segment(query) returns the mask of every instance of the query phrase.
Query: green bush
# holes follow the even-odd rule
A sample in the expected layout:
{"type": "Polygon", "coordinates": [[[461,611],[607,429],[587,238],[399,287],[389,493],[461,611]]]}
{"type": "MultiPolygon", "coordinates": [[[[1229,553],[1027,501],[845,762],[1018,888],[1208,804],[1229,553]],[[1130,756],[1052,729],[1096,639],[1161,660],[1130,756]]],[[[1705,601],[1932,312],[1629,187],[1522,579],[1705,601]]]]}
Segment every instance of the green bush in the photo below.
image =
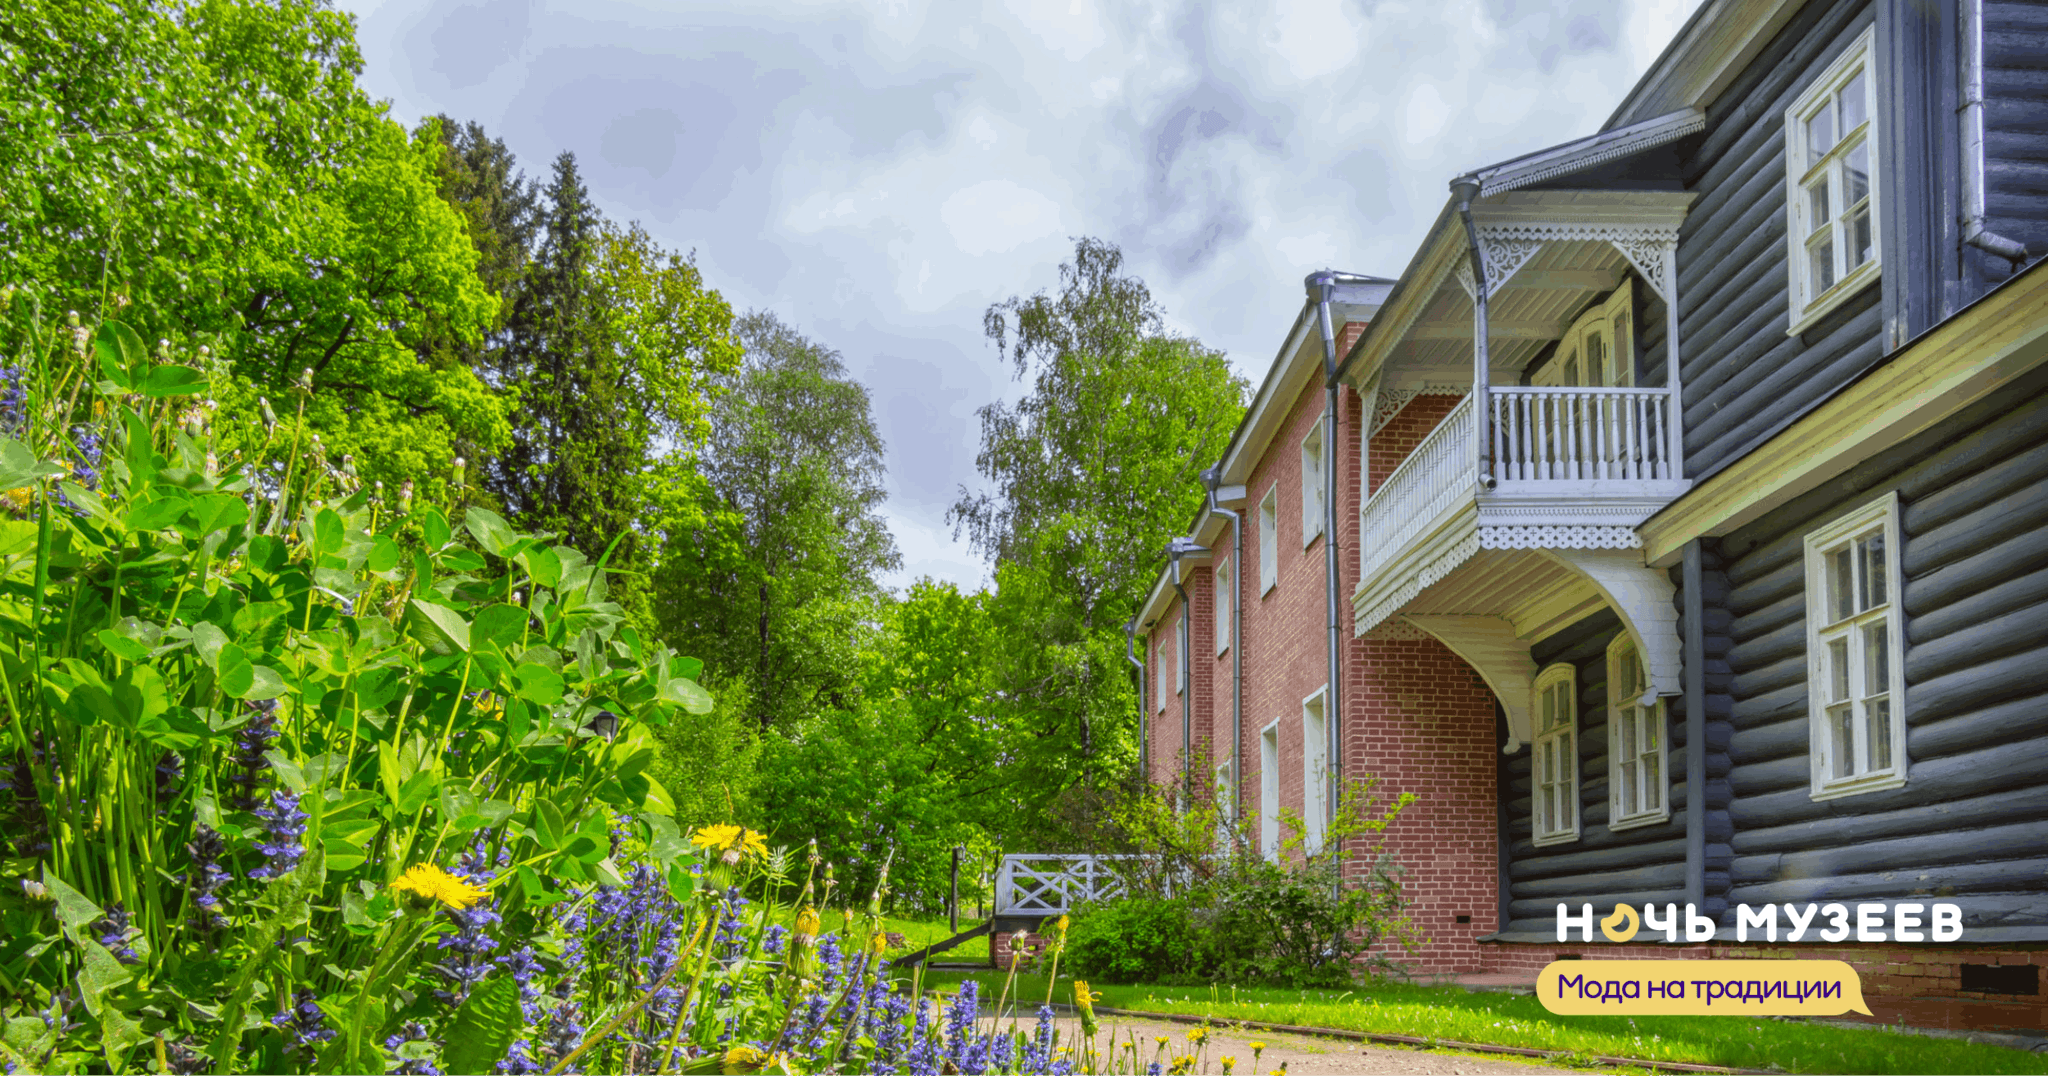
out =
{"type": "Polygon", "coordinates": [[[1116,983],[1164,983],[1184,980],[1197,972],[1204,961],[1201,943],[1186,900],[1154,897],[1130,897],[1083,907],[1073,915],[1063,959],[1079,978],[1116,983]]]}

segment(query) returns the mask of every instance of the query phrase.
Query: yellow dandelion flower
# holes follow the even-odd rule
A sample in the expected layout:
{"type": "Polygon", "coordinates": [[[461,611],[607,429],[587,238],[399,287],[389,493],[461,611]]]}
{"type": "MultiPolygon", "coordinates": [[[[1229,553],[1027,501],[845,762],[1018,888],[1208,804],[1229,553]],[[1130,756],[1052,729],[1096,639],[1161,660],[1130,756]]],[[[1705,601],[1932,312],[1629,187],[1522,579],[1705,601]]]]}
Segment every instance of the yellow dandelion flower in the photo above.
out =
{"type": "Polygon", "coordinates": [[[765,858],[767,853],[766,835],[735,825],[723,824],[702,827],[691,836],[692,843],[701,848],[722,853],[728,863],[736,863],[741,859],[750,857],[765,858]]]}
{"type": "Polygon", "coordinates": [[[1223,1073],[1223,1076],[1231,1076],[1237,1059],[1233,1056],[1223,1056],[1219,1058],[1223,1073]]]}
{"type": "Polygon", "coordinates": [[[761,1072],[780,1059],[780,1055],[772,1055],[765,1051],[750,1045],[743,1045],[728,1050],[723,1057],[722,1072],[729,1075],[761,1072]]]}
{"type": "Polygon", "coordinates": [[[1164,1035],[1155,1036],[1155,1040],[1159,1045],[1163,1047],[1168,1044],[1170,1040],[1169,1036],[1164,1035]]]}
{"type": "Polygon", "coordinates": [[[1059,934],[1063,935],[1068,931],[1070,924],[1070,917],[1066,915],[1062,915],[1055,921],[1054,926],[1056,930],[1059,934]]]}
{"type": "Polygon", "coordinates": [[[799,913],[795,921],[794,930],[796,934],[815,938],[819,933],[822,925],[820,916],[816,908],[811,906],[806,906],[799,913]]]}
{"type": "Polygon", "coordinates": [[[396,881],[390,884],[393,889],[414,894],[429,901],[435,901],[454,909],[464,909],[486,897],[487,891],[430,863],[421,863],[411,867],[396,881]]]}
{"type": "Polygon", "coordinates": [[[1267,1044],[1262,1041],[1254,1040],[1247,1043],[1254,1051],[1256,1055],[1263,1052],[1267,1044]]]}
{"type": "Polygon", "coordinates": [[[1196,1028],[1186,1033],[1186,1037],[1189,1042],[1197,1044],[1205,1043],[1208,1037],[1208,1030],[1205,1028],[1196,1028]]]}

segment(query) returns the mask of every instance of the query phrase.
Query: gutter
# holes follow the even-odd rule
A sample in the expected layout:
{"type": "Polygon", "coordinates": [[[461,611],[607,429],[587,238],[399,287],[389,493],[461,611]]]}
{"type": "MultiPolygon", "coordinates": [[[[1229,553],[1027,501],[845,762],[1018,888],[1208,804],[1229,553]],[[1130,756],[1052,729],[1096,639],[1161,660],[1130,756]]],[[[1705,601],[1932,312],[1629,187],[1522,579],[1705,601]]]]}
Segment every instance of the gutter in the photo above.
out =
{"type": "Polygon", "coordinates": [[[2024,244],[1986,229],[1987,214],[1984,119],[1983,0],[1960,0],[1959,33],[1961,50],[1959,108],[1963,212],[1962,227],[1964,243],[2008,261],[2011,273],[2016,273],[2031,254],[2024,244]]]}
{"type": "Polygon", "coordinates": [[[1322,459],[1324,486],[1324,530],[1327,622],[1326,753],[1328,788],[1325,797],[1325,836],[1333,826],[1341,793],[1342,768],[1339,588],[1337,549],[1337,461],[1339,456],[1336,429],[1339,393],[1337,344],[1330,309],[1338,285],[1372,283],[1375,278],[1326,270],[1309,275],[1304,281],[1310,300],[1317,304],[1317,320],[1324,351],[1325,409],[1323,418],[1322,459]]]}
{"type": "Polygon", "coordinates": [[[1472,394],[1479,482],[1481,489],[1490,490],[1494,487],[1488,433],[1490,413],[1488,404],[1489,352],[1489,286],[1476,223],[1472,215],[1471,203],[1480,193],[1480,181],[1472,173],[1453,179],[1450,185],[1467,238],[1469,255],[1474,282],[1474,365],[1472,394]]]}
{"type": "Polygon", "coordinates": [[[1236,832],[1235,823],[1242,818],[1243,783],[1242,779],[1243,639],[1242,625],[1243,547],[1242,517],[1238,512],[1222,507],[1218,496],[1221,466],[1205,469],[1201,476],[1209,492],[1208,511],[1229,521],[1233,537],[1232,574],[1229,600],[1231,604],[1232,698],[1232,745],[1230,757],[1232,792],[1232,832],[1236,832]]]}

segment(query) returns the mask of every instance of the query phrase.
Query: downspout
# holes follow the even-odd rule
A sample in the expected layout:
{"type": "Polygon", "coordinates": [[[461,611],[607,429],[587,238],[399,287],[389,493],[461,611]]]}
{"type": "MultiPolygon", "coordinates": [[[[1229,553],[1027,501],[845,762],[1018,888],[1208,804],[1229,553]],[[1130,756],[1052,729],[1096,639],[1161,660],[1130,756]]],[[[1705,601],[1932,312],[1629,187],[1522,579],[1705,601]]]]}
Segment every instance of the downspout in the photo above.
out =
{"type": "Polygon", "coordinates": [[[1706,754],[1705,651],[1702,543],[1696,538],[1683,546],[1681,585],[1683,687],[1686,710],[1686,864],[1684,880],[1684,898],[1692,908],[1704,909],[1706,814],[1706,754]]]}
{"type": "Polygon", "coordinates": [[[1135,656],[1134,650],[1135,636],[1138,626],[1138,622],[1134,619],[1125,625],[1127,641],[1127,660],[1137,669],[1137,685],[1139,720],[1141,770],[1148,782],[1150,778],[1148,725],[1145,694],[1146,684],[1146,668],[1144,662],[1135,656]]]}
{"type": "Polygon", "coordinates": [[[1467,237],[1469,258],[1474,282],[1474,363],[1472,396],[1478,481],[1481,489],[1492,490],[1494,483],[1488,433],[1490,424],[1489,397],[1489,288],[1478,230],[1471,211],[1471,202],[1480,192],[1479,180],[1467,174],[1452,181],[1451,187],[1467,237]]]}
{"type": "Polygon", "coordinates": [[[1243,678],[1242,653],[1243,645],[1241,596],[1243,565],[1243,538],[1240,513],[1219,506],[1216,495],[1221,478],[1221,465],[1202,471],[1202,478],[1209,491],[1208,511],[1229,521],[1233,536],[1232,573],[1229,599],[1231,604],[1232,696],[1232,747],[1231,751],[1232,807],[1232,823],[1242,818],[1243,781],[1242,768],[1242,688],[1243,678]]]}
{"type": "Polygon", "coordinates": [[[1338,285],[1346,283],[1366,283],[1369,278],[1326,270],[1309,275],[1305,282],[1310,299],[1318,304],[1318,322],[1324,351],[1325,409],[1323,418],[1324,524],[1327,632],[1326,749],[1327,790],[1325,796],[1325,835],[1334,824],[1341,792],[1341,714],[1339,590],[1336,493],[1337,453],[1336,420],[1339,398],[1337,371],[1337,341],[1330,308],[1338,285]]]}
{"type": "Polygon", "coordinates": [[[2016,272],[2030,255],[2023,243],[1987,230],[1987,207],[1985,165],[1983,62],[1983,0],[1960,0],[1959,31],[1961,49],[1959,122],[1963,200],[1963,242],[2009,262],[2011,271],[2016,272]]]}

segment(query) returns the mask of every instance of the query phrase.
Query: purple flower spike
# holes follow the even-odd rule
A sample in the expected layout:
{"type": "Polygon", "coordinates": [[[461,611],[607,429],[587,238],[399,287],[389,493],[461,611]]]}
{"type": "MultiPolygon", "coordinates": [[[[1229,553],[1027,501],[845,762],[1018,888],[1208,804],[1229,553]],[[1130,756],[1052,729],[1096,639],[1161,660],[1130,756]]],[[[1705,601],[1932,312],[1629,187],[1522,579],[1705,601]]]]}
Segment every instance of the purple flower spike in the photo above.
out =
{"type": "Polygon", "coordinates": [[[308,814],[299,808],[299,796],[288,791],[279,790],[272,793],[268,807],[258,808],[254,813],[264,824],[264,839],[257,844],[256,849],[266,856],[266,863],[250,872],[251,877],[267,879],[281,877],[296,869],[304,851],[303,842],[308,814]]]}

